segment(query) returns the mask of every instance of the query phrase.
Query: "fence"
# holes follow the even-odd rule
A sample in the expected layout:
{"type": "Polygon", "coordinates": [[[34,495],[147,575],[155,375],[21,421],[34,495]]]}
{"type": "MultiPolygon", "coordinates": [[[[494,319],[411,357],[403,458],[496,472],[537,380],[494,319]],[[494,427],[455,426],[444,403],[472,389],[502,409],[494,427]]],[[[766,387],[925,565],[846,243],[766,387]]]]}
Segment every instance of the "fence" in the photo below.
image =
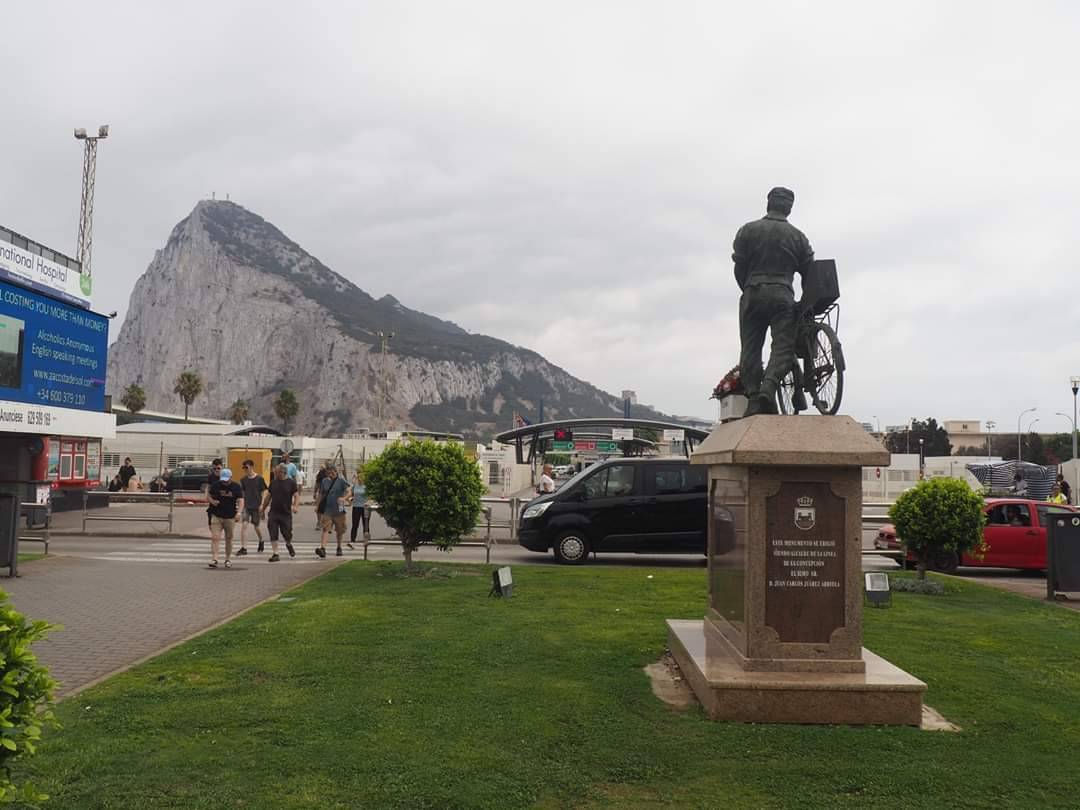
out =
{"type": "MultiPolygon", "coordinates": [[[[168,527],[167,532],[172,534],[176,492],[161,493],[123,492],[112,492],[104,493],[109,503],[168,503],[168,515],[152,514],[121,515],[103,514],[89,514],[88,504],[89,500],[89,492],[84,490],[83,497],[82,520],[82,534],[88,534],[87,523],[94,521],[167,523],[168,527]]],[[[100,492],[95,494],[100,497],[100,492]]]]}

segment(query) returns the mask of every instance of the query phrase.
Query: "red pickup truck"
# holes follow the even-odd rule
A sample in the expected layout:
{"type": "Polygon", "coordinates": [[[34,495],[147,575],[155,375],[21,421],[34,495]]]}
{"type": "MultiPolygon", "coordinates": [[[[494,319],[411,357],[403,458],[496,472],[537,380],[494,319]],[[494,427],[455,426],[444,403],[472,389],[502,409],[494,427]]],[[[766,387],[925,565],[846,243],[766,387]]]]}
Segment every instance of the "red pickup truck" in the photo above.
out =
{"type": "MultiPolygon", "coordinates": [[[[1047,525],[1051,514],[1073,514],[1080,510],[1074,507],[1021,498],[993,498],[985,501],[987,519],[984,534],[985,549],[981,557],[964,554],[961,560],[952,552],[931,555],[927,566],[932,570],[953,573],[959,565],[1044,570],[1047,566],[1047,525]]],[[[892,524],[884,524],[874,542],[875,549],[884,550],[899,549],[903,546],[892,524]]],[[[913,567],[916,558],[909,552],[905,567],[913,567]]]]}

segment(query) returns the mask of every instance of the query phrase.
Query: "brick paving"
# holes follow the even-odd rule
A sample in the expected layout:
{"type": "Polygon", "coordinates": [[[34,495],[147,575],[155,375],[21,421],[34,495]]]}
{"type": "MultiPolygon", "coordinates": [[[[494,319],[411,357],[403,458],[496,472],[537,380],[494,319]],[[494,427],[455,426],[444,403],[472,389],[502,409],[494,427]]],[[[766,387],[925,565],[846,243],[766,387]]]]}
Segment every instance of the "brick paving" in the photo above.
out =
{"type": "Polygon", "coordinates": [[[125,564],[81,556],[54,555],[21,566],[19,579],[0,579],[0,588],[10,593],[12,604],[27,616],[64,625],[34,649],[60,683],[59,695],[68,696],[114,672],[127,667],[332,568],[339,560],[299,565],[283,559],[282,563],[267,564],[264,557],[243,558],[232,570],[210,570],[203,566],[160,563],[125,564]]]}

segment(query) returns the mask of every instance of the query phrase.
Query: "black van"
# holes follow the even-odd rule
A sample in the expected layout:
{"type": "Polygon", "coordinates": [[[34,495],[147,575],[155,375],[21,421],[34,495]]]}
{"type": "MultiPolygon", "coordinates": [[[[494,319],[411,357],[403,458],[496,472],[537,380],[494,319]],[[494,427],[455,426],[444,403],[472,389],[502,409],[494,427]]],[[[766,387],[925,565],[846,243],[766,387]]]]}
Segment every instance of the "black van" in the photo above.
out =
{"type": "Polygon", "coordinates": [[[629,458],[611,459],[587,468],[564,483],[556,492],[540,496],[530,501],[521,516],[518,535],[520,546],[539,553],[552,550],[559,563],[582,564],[590,552],[657,553],[705,554],[707,502],[706,466],[691,466],[686,458],[664,458],[629,458]]]}

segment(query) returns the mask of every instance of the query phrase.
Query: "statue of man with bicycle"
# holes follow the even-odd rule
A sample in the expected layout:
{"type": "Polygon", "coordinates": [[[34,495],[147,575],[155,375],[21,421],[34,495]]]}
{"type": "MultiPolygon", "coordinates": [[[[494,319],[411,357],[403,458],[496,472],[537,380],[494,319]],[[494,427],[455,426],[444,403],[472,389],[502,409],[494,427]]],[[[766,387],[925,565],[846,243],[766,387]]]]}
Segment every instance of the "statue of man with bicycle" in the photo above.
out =
{"type": "Polygon", "coordinates": [[[800,272],[805,287],[806,274],[812,267],[814,254],[807,237],[787,220],[794,202],[794,192],[778,186],[768,193],[766,217],[744,224],[735,235],[733,256],[735,278],[742,292],[739,311],[741,344],[740,379],[749,403],[745,415],[777,413],[777,393],[782,381],[795,365],[797,314],[793,285],[794,272],[800,272]],[[772,345],[767,367],[762,368],[762,351],[767,329],[771,329],[772,345]]]}

